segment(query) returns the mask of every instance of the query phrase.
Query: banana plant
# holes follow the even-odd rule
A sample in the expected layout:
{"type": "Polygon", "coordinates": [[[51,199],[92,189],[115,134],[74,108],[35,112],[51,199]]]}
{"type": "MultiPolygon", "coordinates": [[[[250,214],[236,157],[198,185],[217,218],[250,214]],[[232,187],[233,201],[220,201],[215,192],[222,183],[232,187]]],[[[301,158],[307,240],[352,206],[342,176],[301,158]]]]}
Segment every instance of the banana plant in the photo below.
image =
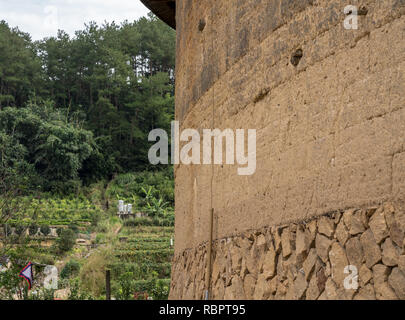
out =
{"type": "Polygon", "coordinates": [[[166,210],[165,208],[168,206],[168,202],[164,202],[162,198],[157,199],[154,197],[152,197],[147,200],[146,205],[146,210],[148,214],[152,217],[166,218],[166,210]]]}

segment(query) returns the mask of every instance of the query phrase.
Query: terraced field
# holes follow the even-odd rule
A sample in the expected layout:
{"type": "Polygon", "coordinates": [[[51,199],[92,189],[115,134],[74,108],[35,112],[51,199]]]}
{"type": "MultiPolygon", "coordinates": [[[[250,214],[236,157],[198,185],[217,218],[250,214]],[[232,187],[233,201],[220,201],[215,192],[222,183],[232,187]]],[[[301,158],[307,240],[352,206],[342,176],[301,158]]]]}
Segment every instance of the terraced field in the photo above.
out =
{"type": "Polygon", "coordinates": [[[126,274],[133,280],[131,284],[132,290],[138,298],[152,297],[155,299],[167,299],[168,292],[170,287],[170,279],[171,265],[174,249],[171,245],[171,239],[174,238],[174,227],[143,226],[135,227],[124,227],[118,235],[120,241],[115,245],[113,253],[115,257],[114,262],[109,265],[112,279],[122,279],[126,274]]]}
{"type": "MultiPolygon", "coordinates": [[[[0,239],[7,237],[12,245],[14,254],[21,256],[20,260],[34,261],[38,265],[55,265],[60,271],[60,280],[57,295],[58,299],[105,299],[105,269],[111,269],[111,293],[113,298],[118,300],[139,299],[167,299],[169,294],[171,266],[174,250],[172,240],[174,236],[174,227],[143,225],[142,220],[133,225],[128,225],[110,212],[103,212],[101,208],[86,201],[44,199],[39,201],[32,201],[26,204],[25,209],[17,218],[8,221],[6,229],[0,225],[0,239]],[[62,230],[72,230],[73,241],[72,247],[66,251],[60,251],[61,236],[58,232],[62,230]],[[44,226],[55,229],[52,235],[42,232],[44,226]],[[94,216],[102,218],[100,223],[94,216]],[[8,235],[5,230],[9,230],[8,235]]],[[[144,219],[149,224],[152,219],[144,219]]],[[[43,286],[38,282],[37,287],[43,286]]]]}

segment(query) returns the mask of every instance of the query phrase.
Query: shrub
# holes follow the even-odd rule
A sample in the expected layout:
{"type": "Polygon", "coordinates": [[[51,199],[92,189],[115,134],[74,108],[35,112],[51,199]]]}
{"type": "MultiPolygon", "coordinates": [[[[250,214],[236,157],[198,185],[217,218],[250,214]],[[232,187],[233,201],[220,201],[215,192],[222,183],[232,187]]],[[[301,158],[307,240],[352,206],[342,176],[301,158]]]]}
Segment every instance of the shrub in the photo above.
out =
{"type": "Polygon", "coordinates": [[[4,271],[5,272],[0,272],[0,300],[13,300],[14,298],[18,293],[18,289],[20,285],[20,279],[15,275],[20,272],[19,267],[17,264],[13,264],[11,268],[4,271]]]}
{"type": "Polygon", "coordinates": [[[144,292],[148,294],[148,296],[152,296],[156,300],[167,300],[169,292],[170,284],[170,280],[162,279],[157,279],[154,277],[148,280],[143,280],[135,281],[134,284],[135,295],[135,299],[143,298],[143,295],[138,294],[144,292]]]}
{"type": "Polygon", "coordinates": [[[15,229],[15,233],[19,236],[21,236],[24,232],[26,229],[26,227],[20,224],[21,225],[17,225],[15,229]]]}
{"type": "Polygon", "coordinates": [[[100,233],[96,235],[95,241],[97,244],[104,243],[106,239],[106,235],[104,234],[103,234],[100,233]]]}
{"type": "Polygon", "coordinates": [[[60,275],[62,279],[71,278],[69,277],[75,276],[79,273],[80,269],[80,263],[75,260],[72,260],[68,261],[62,270],[60,275]]]}
{"type": "Polygon", "coordinates": [[[93,212],[90,217],[91,221],[91,225],[93,226],[97,226],[99,222],[101,219],[101,215],[100,213],[96,211],[97,212],[93,212]]]}
{"type": "Polygon", "coordinates": [[[63,228],[57,228],[56,232],[59,237],[60,237],[63,230],[63,228]]]}
{"type": "Polygon", "coordinates": [[[65,229],[61,231],[60,237],[57,241],[59,250],[62,252],[66,252],[72,249],[75,244],[76,235],[72,229],[65,229]]]}
{"type": "Polygon", "coordinates": [[[126,272],[119,277],[118,281],[119,287],[115,294],[117,299],[120,300],[129,300],[133,297],[134,291],[134,281],[133,279],[134,277],[132,272],[126,272]]]}
{"type": "Polygon", "coordinates": [[[3,227],[4,233],[8,238],[12,233],[12,226],[9,224],[4,224],[3,227]]]}
{"type": "Polygon", "coordinates": [[[76,278],[70,281],[70,292],[68,298],[68,300],[94,300],[94,298],[90,293],[83,291],[79,284],[79,279],[76,278]]]}
{"type": "Polygon", "coordinates": [[[155,300],[167,300],[169,295],[170,285],[170,281],[160,280],[160,279],[156,281],[155,285],[152,290],[151,294],[155,300]]]}
{"type": "Polygon", "coordinates": [[[99,223],[96,229],[97,232],[100,233],[106,233],[108,230],[108,223],[106,221],[102,221],[104,222],[99,223]]]}
{"type": "Polygon", "coordinates": [[[34,223],[30,225],[29,228],[29,234],[32,236],[36,234],[38,230],[39,226],[36,224],[34,223]]]}
{"type": "Polygon", "coordinates": [[[74,232],[76,235],[79,231],[78,226],[75,224],[69,224],[68,228],[74,232]]]}
{"type": "Polygon", "coordinates": [[[49,226],[50,225],[41,225],[40,230],[43,235],[47,236],[49,235],[51,230],[49,226]]]}

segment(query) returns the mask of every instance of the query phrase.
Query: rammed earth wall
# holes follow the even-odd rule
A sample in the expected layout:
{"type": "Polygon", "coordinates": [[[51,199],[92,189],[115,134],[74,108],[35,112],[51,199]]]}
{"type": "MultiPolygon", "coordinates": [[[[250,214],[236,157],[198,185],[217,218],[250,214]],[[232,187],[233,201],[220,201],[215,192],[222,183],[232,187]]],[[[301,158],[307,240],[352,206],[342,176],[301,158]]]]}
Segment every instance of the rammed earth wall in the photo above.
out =
{"type": "MultiPolygon", "coordinates": [[[[207,0],[201,1],[177,0],[176,118],[180,121],[181,128],[257,129],[257,170],[253,176],[239,176],[234,165],[177,165],[175,169],[176,183],[176,239],[171,298],[201,297],[204,289],[201,280],[205,272],[204,244],[209,238],[209,218],[211,207],[215,210],[214,231],[213,289],[216,297],[267,297],[277,282],[276,297],[293,296],[292,285],[303,288],[306,281],[308,288],[294,293],[296,298],[315,297],[316,287],[321,288],[319,296],[340,296],[339,286],[342,274],[332,277],[334,260],[329,256],[348,254],[347,243],[335,240],[335,224],[331,236],[312,230],[311,235],[315,240],[302,257],[294,247],[294,239],[303,221],[310,220],[321,223],[325,214],[350,208],[365,209],[387,202],[395,204],[397,212],[405,212],[405,2],[401,0],[351,0],[350,4],[366,7],[367,14],[359,16],[359,30],[347,30],[343,27],[345,0],[241,0],[229,1],[207,0]],[[277,240],[275,232],[260,233],[263,228],[274,228],[278,225],[287,225],[283,232],[288,233],[291,255],[282,252],[277,264],[294,263],[323,250],[323,257],[318,255],[316,269],[319,276],[307,278],[300,273],[280,274],[281,267],[276,269],[276,278],[247,267],[251,252],[262,260],[277,240]],[[241,271],[224,272],[232,258],[227,250],[241,252],[241,271]],[[292,61],[292,57],[301,48],[303,58],[292,61]],[[255,230],[246,236],[247,230],[255,230]],[[316,238],[322,249],[316,246],[316,238]]],[[[373,275],[380,272],[384,281],[383,290],[401,296],[389,283],[389,276],[402,277],[398,267],[383,265],[378,259],[376,270],[368,263],[362,263],[373,275]]],[[[377,250],[371,243],[371,230],[353,234],[352,246],[363,250],[365,257],[377,250]]],[[[377,289],[371,279],[360,294],[372,296],[377,289]]]]}

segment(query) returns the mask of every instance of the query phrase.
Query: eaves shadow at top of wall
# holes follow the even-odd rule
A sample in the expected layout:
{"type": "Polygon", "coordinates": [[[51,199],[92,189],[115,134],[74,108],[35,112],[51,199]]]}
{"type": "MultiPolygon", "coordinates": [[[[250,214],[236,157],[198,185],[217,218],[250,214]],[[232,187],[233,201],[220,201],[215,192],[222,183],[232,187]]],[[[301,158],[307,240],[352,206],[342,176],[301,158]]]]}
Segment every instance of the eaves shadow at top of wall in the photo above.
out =
{"type": "Polygon", "coordinates": [[[176,12],[176,1],[174,0],[141,0],[142,3],[148,8],[158,17],[174,29],[176,29],[176,18],[175,20],[176,12]]]}

